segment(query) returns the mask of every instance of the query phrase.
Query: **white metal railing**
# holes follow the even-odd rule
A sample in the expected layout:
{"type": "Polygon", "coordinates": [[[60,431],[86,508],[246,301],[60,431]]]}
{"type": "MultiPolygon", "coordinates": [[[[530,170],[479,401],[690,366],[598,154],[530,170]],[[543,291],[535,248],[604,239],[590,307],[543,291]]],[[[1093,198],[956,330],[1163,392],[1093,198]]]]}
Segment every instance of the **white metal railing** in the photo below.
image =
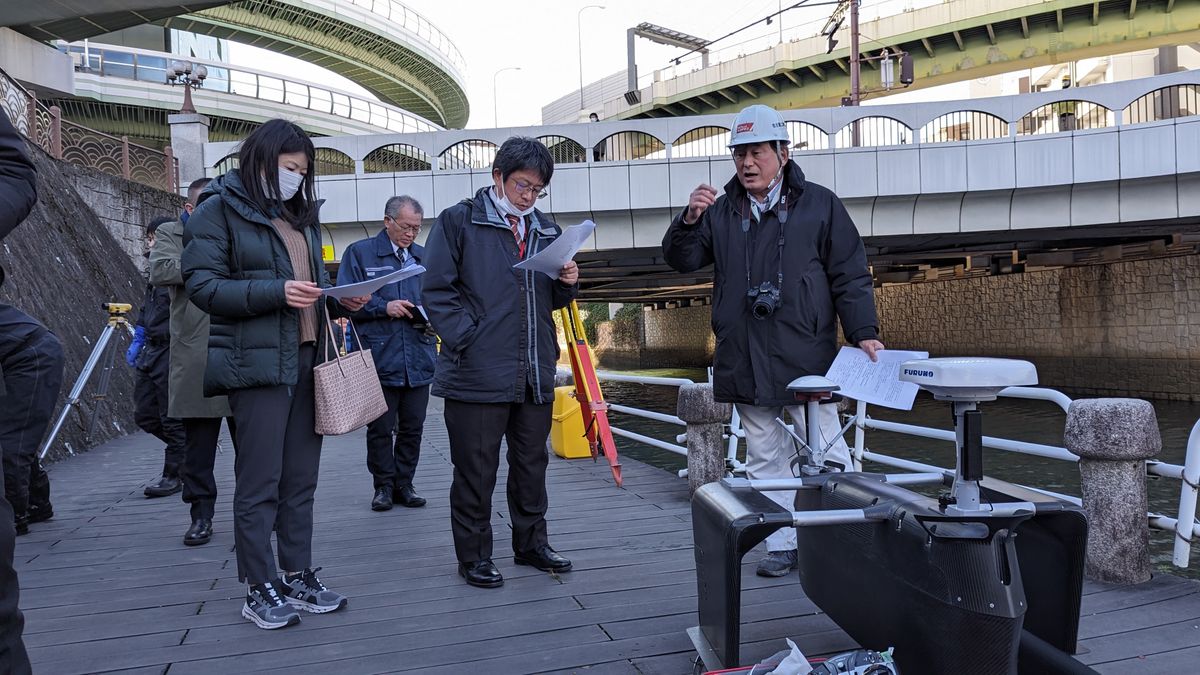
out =
{"type": "Polygon", "coordinates": [[[359,95],[298,79],[218,61],[183,57],[164,52],[117,46],[59,42],[58,50],[80,57],[76,70],[101,76],[157,83],[167,86],[166,72],[172,61],[183,60],[205,66],[209,72],[200,91],[223,93],[283,104],[360,122],[396,133],[414,133],[440,131],[442,127],[418,115],[393,105],[369,99],[359,95]]]}
{"type": "MultiPolygon", "coordinates": [[[[602,381],[678,387],[695,383],[688,378],[676,378],[630,375],[604,371],[596,371],[597,378],[602,381]]],[[[686,434],[676,437],[676,443],[671,443],[617,427],[610,421],[610,430],[615,435],[686,457],[688,448],[677,444],[686,441],[686,434]]],[[[609,409],[619,413],[686,427],[686,423],[676,416],[613,403],[609,402],[609,409]]]]}
{"type": "Polygon", "coordinates": [[[455,69],[459,79],[463,80],[467,71],[465,60],[456,46],[446,35],[423,16],[411,8],[396,0],[348,0],[349,3],[367,10],[402,27],[426,41],[432,47],[455,69]]]}
{"type": "MultiPolygon", "coordinates": [[[[1147,514],[1149,528],[1175,532],[1173,562],[1177,567],[1186,568],[1189,563],[1191,543],[1200,535],[1200,523],[1196,522],[1197,497],[1200,480],[1200,419],[1192,428],[1187,445],[1184,466],[1152,460],[1146,462],[1147,474],[1181,480],[1181,491],[1176,518],[1152,512],[1147,514]]],[[[864,459],[888,466],[919,472],[939,471],[948,472],[952,470],[869,451],[865,444],[865,429],[872,429],[937,440],[955,441],[955,433],[951,431],[872,419],[867,414],[867,404],[859,400],[855,414],[855,444],[850,448],[857,467],[864,459]]],[[[1077,463],[1080,458],[1064,448],[1029,442],[985,436],[983,442],[984,447],[1077,463]]],[[[1064,412],[1068,411],[1072,398],[1056,390],[1030,387],[1011,387],[998,393],[1000,397],[1047,401],[1058,405],[1064,412]]],[[[1080,498],[1034,487],[1029,488],[1079,505],[1080,498]]]]}

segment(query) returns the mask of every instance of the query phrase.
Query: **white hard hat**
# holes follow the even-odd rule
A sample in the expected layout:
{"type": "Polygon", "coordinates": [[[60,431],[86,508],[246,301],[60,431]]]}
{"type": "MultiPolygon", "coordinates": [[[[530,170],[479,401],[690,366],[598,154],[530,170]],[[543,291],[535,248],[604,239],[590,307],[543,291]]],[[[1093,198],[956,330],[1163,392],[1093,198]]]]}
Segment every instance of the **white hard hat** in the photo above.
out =
{"type": "Polygon", "coordinates": [[[732,148],[741,145],[778,141],[789,144],[789,139],[786,124],[778,112],[768,106],[760,104],[755,104],[744,109],[736,116],[731,129],[731,137],[728,147],[732,148]]]}

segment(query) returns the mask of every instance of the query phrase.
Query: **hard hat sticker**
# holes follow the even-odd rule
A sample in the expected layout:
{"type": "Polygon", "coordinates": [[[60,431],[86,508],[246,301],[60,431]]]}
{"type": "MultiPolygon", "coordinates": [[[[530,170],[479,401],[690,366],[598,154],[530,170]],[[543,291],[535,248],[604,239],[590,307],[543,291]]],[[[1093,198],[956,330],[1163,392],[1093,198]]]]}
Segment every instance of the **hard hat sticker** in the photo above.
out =
{"type": "Polygon", "coordinates": [[[744,133],[752,131],[754,124],[753,122],[746,122],[737,125],[736,129],[736,133],[744,133]]]}

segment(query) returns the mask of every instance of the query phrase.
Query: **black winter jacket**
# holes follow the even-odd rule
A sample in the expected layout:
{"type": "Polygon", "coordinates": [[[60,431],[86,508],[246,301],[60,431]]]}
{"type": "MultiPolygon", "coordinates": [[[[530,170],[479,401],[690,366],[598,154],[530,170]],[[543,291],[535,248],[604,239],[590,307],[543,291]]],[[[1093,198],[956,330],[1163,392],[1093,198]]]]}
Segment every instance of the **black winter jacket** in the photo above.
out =
{"type": "MultiPolygon", "coordinates": [[[[0,240],[2,240],[25,219],[37,201],[36,170],[26,152],[26,143],[1,109],[0,112],[0,240]]],[[[3,285],[4,271],[0,266],[0,285],[3,285]]]]}
{"type": "MultiPolygon", "coordinates": [[[[499,403],[526,401],[526,386],[533,390],[535,404],[553,401],[554,376],[559,352],[553,311],[569,304],[576,294],[577,285],[568,286],[541,273],[513,269],[519,254],[511,229],[497,211],[485,187],[473,197],[441,212],[426,242],[422,292],[424,307],[442,341],[432,392],[436,396],[460,401],[499,403]]],[[[537,209],[530,215],[527,230],[527,258],[544,248],[562,233],[559,227],[537,209]]]]}
{"type": "Polygon", "coordinates": [[[765,282],[776,284],[780,265],[780,221],[783,200],[743,232],[743,222],[752,218],[747,193],[736,176],[725,186],[725,191],[692,227],[681,222],[687,208],[674,219],[662,241],[666,262],[678,271],[689,272],[714,264],[712,327],[716,337],[714,360],[714,396],[718,401],[768,406],[796,404],[786,385],[801,375],[825,375],[837,351],[836,318],[840,318],[844,334],[851,343],[876,338],[878,326],[871,279],[861,237],[840,200],[828,188],[806,181],[800,166],[789,160],[786,169],[786,202],[780,307],[766,319],[754,319],[747,292],[765,282]],[[749,280],[747,276],[747,251],[749,255],[749,280]]]}
{"type": "MultiPolygon", "coordinates": [[[[186,288],[191,302],[211,316],[204,390],[206,396],[225,394],[233,390],[266,386],[295,385],[298,379],[299,312],[286,304],[284,285],[295,277],[285,245],[266,214],[249,201],[236,168],[211,182],[185,226],[182,266],[186,288]]],[[[321,258],[321,240],[317,226],[306,229],[311,257],[310,266],[320,287],[331,286],[321,258]]],[[[325,321],[331,304],[318,301],[318,354],[325,338],[325,321]]]]}

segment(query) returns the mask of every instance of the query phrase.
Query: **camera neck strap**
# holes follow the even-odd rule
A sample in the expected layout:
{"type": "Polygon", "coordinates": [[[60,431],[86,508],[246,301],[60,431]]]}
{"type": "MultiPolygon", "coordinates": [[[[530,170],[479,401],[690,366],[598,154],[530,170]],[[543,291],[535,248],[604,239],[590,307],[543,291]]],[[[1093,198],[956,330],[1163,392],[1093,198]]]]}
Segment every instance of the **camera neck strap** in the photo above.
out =
{"type": "MultiPolygon", "coordinates": [[[[782,293],[783,285],[783,261],[785,241],[785,228],[788,216],[787,206],[789,191],[785,190],[781,196],[778,206],[779,231],[778,242],[777,277],[776,282],[778,290],[782,293]]],[[[751,266],[751,255],[750,234],[751,220],[749,216],[750,203],[748,194],[745,204],[746,210],[743,214],[742,229],[744,237],[744,249],[747,290],[753,289],[754,285],[752,281],[751,266]]],[[[762,222],[760,217],[758,223],[762,222]]]]}

